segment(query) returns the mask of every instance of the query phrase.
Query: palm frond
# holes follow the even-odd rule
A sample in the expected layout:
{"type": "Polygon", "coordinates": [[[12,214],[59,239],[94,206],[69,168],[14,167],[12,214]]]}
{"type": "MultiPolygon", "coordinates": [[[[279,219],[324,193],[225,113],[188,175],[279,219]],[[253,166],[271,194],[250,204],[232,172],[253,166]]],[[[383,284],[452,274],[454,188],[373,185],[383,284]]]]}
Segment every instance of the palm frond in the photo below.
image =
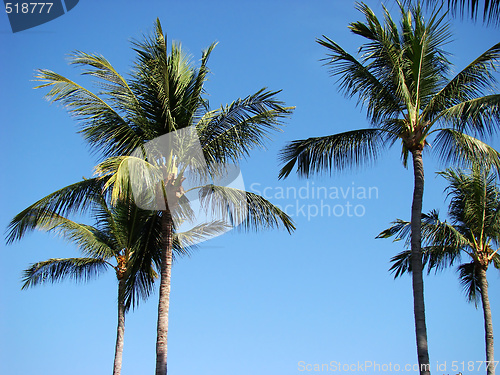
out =
{"type": "Polygon", "coordinates": [[[41,223],[48,219],[52,218],[54,214],[65,216],[72,213],[82,213],[91,208],[92,204],[103,192],[107,179],[91,178],[72,184],[44,197],[21,212],[14,217],[9,224],[6,237],[7,243],[11,243],[22,238],[28,232],[33,230],[41,223]]]}
{"type": "Polygon", "coordinates": [[[500,255],[498,252],[494,254],[492,258],[492,262],[493,264],[496,269],[500,269],[500,255]]]}
{"type": "Polygon", "coordinates": [[[295,229],[292,219],[279,208],[259,195],[234,188],[221,186],[207,185],[200,189],[199,194],[202,207],[215,218],[226,221],[240,229],[247,230],[255,230],[277,228],[275,229],[284,228],[290,233],[295,229]]]}
{"type": "Polygon", "coordinates": [[[159,211],[147,212],[139,209],[137,215],[143,217],[139,220],[135,220],[134,236],[129,242],[130,246],[127,250],[131,253],[127,265],[127,270],[124,276],[126,280],[124,296],[126,310],[137,307],[140,301],[148,298],[153,288],[154,282],[158,275],[156,271],[160,271],[162,241],[161,218],[159,211]]]}
{"type": "MultiPolygon", "coordinates": [[[[422,222],[421,227],[423,248],[422,249],[422,257],[423,267],[427,266],[429,274],[433,268],[437,272],[449,266],[460,260],[460,253],[463,248],[469,245],[468,241],[454,226],[449,223],[440,221],[438,211],[434,210],[427,214],[422,214],[422,222]]],[[[397,218],[393,225],[380,233],[376,238],[386,238],[395,237],[394,241],[405,240],[405,246],[410,248],[411,240],[411,223],[397,218]]],[[[396,278],[407,272],[411,273],[411,252],[405,251],[391,258],[392,266],[389,271],[394,272],[396,278]]]]}
{"type": "MultiPolygon", "coordinates": [[[[380,81],[376,71],[373,74],[369,66],[365,66],[354,57],[348,53],[332,40],[323,35],[322,39],[317,39],[318,43],[328,49],[327,58],[324,59],[326,65],[330,67],[330,74],[335,77],[339,77],[338,83],[340,86],[340,91],[344,93],[347,98],[358,96],[358,105],[367,106],[367,115],[372,123],[376,123],[381,119],[400,113],[402,109],[401,105],[391,89],[392,84],[388,87],[384,82],[380,81]]],[[[361,24],[352,24],[350,29],[361,35],[370,38],[368,28],[362,27],[361,24]]]]}
{"type": "Polygon", "coordinates": [[[411,273],[411,250],[406,250],[392,257],[390,261],[393,263],[389,270],[390,272],[394,274],[394,278],[400,277],[406,273],[411,273]]]}
{"type": "Polygon", "coordinates": [[[141,144],[143,140],[130,125],[120,114],[101,98],[97,95],[67,78],[49,70],[44,69],[40,69],[35,76],[35,81],[39,81],[43,83],[35,88],[40,88],[51,87],[50,91],[45,95],[47,99],[53,102],[59,102],[66,107],[70,114],[74,116],[82,123],[81,132],[86,140],[94,150],[103,152],[104,156],[109,156],[130,153],[141,144]]]}
{"type": "Polygon", "coordinates": [[[482,165],[494,167],[500,172],[500,153],[490,146],[483,142],[471,136],[452,129],[439,129],[435,142],[434,151],[443,163],[451,163],[461,166],[482,165]]]}
{"type": "MultiPolygon", "coordinates": [[[[422,264],[424,268],[427,268],[427,272],[429,275],[433,269],[436,273],[443,270],[448,267],[453,265],[455,261],[460,261],[460,254],[455,247],[449,246],[426,246],[422,248],[422,264]]],[[[412,272],[412,266],[411,264],[412,254],[411,250],[405,250],[394,256],[390,260],[392,264],[389,271],[394,274],[394,278],[401,277],[403,274],[412,272]]]]}
{"type": "Polygon", "coordinates": [[[441,112],[441,121],[452,126],[455,129],[461,132],[466,131],[473,135],[477,135],[482,137],[494,135],[500,128],[500,94],[484,96],[479,98],[461,102],[453,106],[448,108],[441,112]]]}
{"type": "Polygon", "coordinates": [[[210,239],[226,232],[231,228],[226,221],[220,220],[214,220],[210,222],[200,224],[184,232],[175,232],[173,246],[175,255],[185,255],[189,256],[191,252],[196,246],[199,243],[210,239]]]}
{"type": "Polygon", "coordinates": [[[136,204],[143,208],[150,207],[151,203],[155,208],[157,204],[155,199],[158,187],[163,180],[163,175],[161,170],[158,166],[138,157],[132,156],[121,156],[117,157],[112,157],[105,160],[95,167],[95,175],[101,178],[108,177],[105,188],[111,190],[111,201],[116,202],[120,199],[127,197],[132,190],[136,204]]]}
{"type": "Polygon", "coordinates": [[[481,292],[478,272],[476,269],[476,265],[473,261],[469,263],[465,263],[460,265],[457,269],[459,276],[460,283],[467,298],[468,302],[474,303],[476,309],[480,300],[480,292],[481,292]]]}
{"type": "Polygon", "coordinates": [[[23,284],[22,289],[49,282],[52,283],[62,281],[67,278],[77,281],[86,281],[97,276],[108,268],[109,264],[105,260],[96,258],[55,258],[33,264],[23,272],[23,284]]]}
{"type": "Polygon", "coordinates": [[[201,64],[186,90],[187,95],[185,95],[185,103],[186,113],[192,114],[188,122],[192,125],[196,124],[203,115],[201,111],[206,111],[208,106],[207,101],[203,98],[204,90],[204,85],[207,80],[207,76],[210,71],[207,65],[210,56],[217,43],[212,43],[207,49],[202,52],[201,64]]]}
{"type": "MultiPolygon", "coordinates": [[[[78,223],[60,215],[54,213],[49,217],[45,216],[37,222],[35,229],[56,233],[69,242],[74,244],[79,248],[82,253],[88,257],[103,259],[108,259],[116,255],[116,252],[113,248],[112,240],[100,230],[92,226],[78,223]]],[[[34,217],[38,216],[35,209],[32,213],[34,217]]]]}
{"type": "Polygon", "coordinates": [[[376,239],[395,237],[394,242],[399,241],[404,239],[408,245],[411,234],[411,223],[400,219],[397,219],[391,223],[391,227],[383,231],[376,236],[376,239]]]}
{"type": "MultiPolygon", "coordinates": [[[[496,26],[500,24],[500,0],[486,0],[482,2],[479,0],[446,0],[447,5],[451,13],[455,15],[459,14],[461,18],[467,17],[474,20],[477,20],[477,16],[481,13],[480,4],[483,3],[482,17],[484,23],[496,26]]],[[[431,5],[438,3],[444,4],[445,0],[422,0],[424,4],[431,5]]],[[[411,2],[411,0],[405,0],[405,2],[411,2]]]]}
{"type": "Polygon", "coordinates": [[[302,177],[308,177],[314,173],[318,173],[331,172],[335,170],[341,171],[350,167],[359,167],[373,163],[377,158],[386,145],[383,129],[362,129],[337,134],[329,136],[311,138],[304,140],[299,140],[291,142],[280,151],[280,160],[282,164],[285,164],[280,171],[279,178],[286,178],[292,171],[297,164],[297,173],[302,177]]]}
{"type": "Polygon", "coordinates": [[[474,251],[485,246],[487,239],[497,242],[500,231],[499,211],[500,207],[500,192],[496,183],[497,180],[495,174],[486,169],[475,166],[469,174],[460,170],[456,170],[448,169],[439,173],[450,183],[446,190],[451,198],[449,209],[449,216],[453,220],[454,224],[468,239],[471,244],[479,240],[479,245],[473,246],[474,251]]]}
{"type": "Polygon", "coordinates": [[[208,165],[221,164],[229,162],[237,163],[240,159],[248,156],[250,151],[255,148],[264,148],[264,141],[270,139],[271,132],[281,131],[282,119],[287,117],[292,113],[293,107],[285,107],[283,102],[276,99],[278,93],[262,89],[256,93],[243,99],[239,99],[217,110],[207,112],[200,120],[196,126],[201,145],[208,165]]]}
{"type": "MultiPolygon", "coordinates": [[[[435,94],[428,106],[425,108],[423,116],[434,116],[446,110],[462,103],[472,101],[481,97],[496,84],[496,80],[493,73],[497,68],[500,57],[500,42],[491,47],[472,62],[447,83],[439,92],[435,94]]],[[[485,100],[483,103],[486,108],[482,110],[486,113],[486,109],[492,100],[485,100]]],[[[463,110],[463,108],[459,107],[462,111],[458,113],[465,115],[469,112],[463,110]]],[[[457,108],[453,110],[457,113],[457,108]]]]}
{"type": "Polygon", "coordinates": [[[74,51],[70,56],[70,64],[79,66],[84,70],[83,75],[89,75],[98,79],[98,84],[102,91],[98,94],[107,96],[112,103],[125,113],[125,117],[132,121],[137,116],[137,112],[141,112],[140,104],[124,77],[117,72],[107,59],[100,55],[86,53],[82,51],[74,51]]]}

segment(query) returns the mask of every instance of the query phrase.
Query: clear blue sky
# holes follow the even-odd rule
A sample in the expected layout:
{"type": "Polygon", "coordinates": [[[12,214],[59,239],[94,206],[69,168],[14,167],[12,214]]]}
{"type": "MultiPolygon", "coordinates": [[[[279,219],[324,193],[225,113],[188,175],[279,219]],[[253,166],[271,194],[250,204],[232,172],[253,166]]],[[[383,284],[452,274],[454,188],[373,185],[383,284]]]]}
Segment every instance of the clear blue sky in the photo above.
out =
{"type": "MultiPolygon", "coordinates": [[[[368,126],[363,112],[340,94],[320,60],[326,51],[314,41],[324,33],[354,54],[361,40],[348,32],[347,24],[362,19],[351,1],[261,1],[110,1],[82,0],[72,11],[54,21],[13,35],[6,14],[0,14],[1,192],[0,228],[5,228],[12,217],[30,204],[57,189],[91,175],[96,161],[78,134],[75,121],[59,105],[49,105],[31,80],[35,69],[48,68],[92,87],[64,58],[72,50],[103,54],[124,75],[130,70],[134,55],[129,41],[150,33],[158,16],[170,40],[180,40],[198,62],[203,48],[218,40],[209,64],[212,73],[206,87],[214,108],[265,87],[283,91],[278,97],[296,109],[282,134],[275,135],[265,151],[256,151],[241,167],[249,191],[264,192],[293,215],[298,229],[293,235],[278,231],[253,234],[230,233],[202,245],[192,257],[178,260],[173,268],[169,337],[168,365],[170,374],[239,375],[300,375],[300,364],[345,363],[416,364],[411,278],[394,279],[388,272],[390,257],[403,249],[402,244],[373,238],[395,218],[409,219],[413,183],[412,171],[402,168],[397,147],[391,150],[371,169],[303,181],[294,177],[278,182],[277,152],[289,141],[368,126]],[[336,215],[307,217],[308,208],[312,214],[321,203],[316,197],[279,197],[279,187],[305,188],[310,186],[343,189],[373,188],[371,197],[324,198],[323,204],[335,209],[336,215]]],[[[74,246],[45,233],[35,233],[8,248],[0,241],[0,373],[12,375],[39,374],[56,375],[111,374],[116,328],[116,280],[112,272],[85,285],[68,282],[20,291],[21,271],[31,263],[51,257],[66,257],[78,254],[74,246]]],[[[433,374],[452,373],[451,362],[484,361],[484,338],[482,312],[466,302],[455,273],[452,269],[425,278],[428,337],[433,374]],[[446,371],[435,371],[436,362],[447,362],[446,371]]],[[[127,316],[123,375],[150,374],[154,371],[157,293],[127,316]]],[[[457,72],[498,40],[499,30],[456,20],[452,24],[455,40],[448,47],[457,72]]],[[[426,178],[424,211],[439,207],[445,213],[443,182],[433,174],[440,168],[428,153],[424,159],[426,178]]],[[[500,314],[498,270],[488,271],[493,316],[500,314]]],[[[379,0],[367,1],[381,17],[379,0]]],[[[390,10],[398,10],[392,0],[385,1],[390,10]]],[[[500,321],[493,320],[498,334],[500,321]]]]}

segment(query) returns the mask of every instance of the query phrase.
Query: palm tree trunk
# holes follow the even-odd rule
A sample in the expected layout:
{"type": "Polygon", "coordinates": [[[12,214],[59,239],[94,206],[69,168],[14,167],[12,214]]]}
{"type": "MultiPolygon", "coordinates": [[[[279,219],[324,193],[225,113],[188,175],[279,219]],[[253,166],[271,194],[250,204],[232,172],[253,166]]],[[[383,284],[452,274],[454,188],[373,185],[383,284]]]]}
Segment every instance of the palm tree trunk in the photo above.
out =
{"type": "Polygon", "coordinates": [[[122,366],[122,361],[124,340],[125,318],[124,294],[125,290],[125,279],[123,278],[119,280],[118,287],[118,321],[116,342],[113,375],[120,375],[122,366]]]}
{"type": "Polygon", "coordinates": [[[486,271],[483,267],[479,267],[479,273],[478,271],[481,293],[481,297],[483,308],[484,321],[485,331],[486,355],[486,361],[490,364],[487,369],[487,375],[495,375],[494,352],[494,346],[493,327],[491,311],[488,294],[488,283],[486,277],[486,271]]]}
{"type": "Polygon", "coordinates": [[[421,375],[430,375],[430,368],[425,317],[422,256],[421,245],[421,217],[423,196],[424,184],[424,175],[422,155],[422,150],[418,149],[412,152],[414,172],[414,188],[411,218],[411,248],[412,254],[411,259],[414,311],[417,351],[419,367],[421,375]]]}
{"type": "Polygon", "coordinates": [[[173,223],[170,211],[168,209],[162,212],[162,248],[161,277],[159,291],[158,318],[157,327],[156,358],[156,375],[167,375],[167,344],[168,322],[170,287],[172,260],[173,230],[173,223]]]}

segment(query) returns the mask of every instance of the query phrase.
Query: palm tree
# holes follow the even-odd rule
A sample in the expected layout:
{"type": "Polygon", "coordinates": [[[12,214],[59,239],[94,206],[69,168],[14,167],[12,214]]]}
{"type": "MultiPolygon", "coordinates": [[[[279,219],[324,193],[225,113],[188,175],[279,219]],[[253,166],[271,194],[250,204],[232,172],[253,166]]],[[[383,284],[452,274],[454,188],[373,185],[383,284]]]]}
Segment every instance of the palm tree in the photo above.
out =
{"type": "MultiPolygon", "coordinates": [[[[95,226],[78,223],[54,212],[40,210],[41,202],[36,203],[28,208],[21,214],[23,225],[18,225],[20,217],[16,217],[11,223],[7,239],[8,244],[21,239],[29,232],[36,229],[57,233],[77,246],[84,256],[76,258],[53,258],[35,263],[25,270],[22,289],[50,282],[58,282],[68,278],[77,281],[86,281],[99,275],[110,268],[114,269],[118,282],[118,322],[113,371],[113,375],[119,375],[121,371],[124,339],[125,315],[130,308],[137,306],[139,301],[149,296],[160,265],[161,219],[156,212],[143,210],[136,206],[131,199],[118,201],[113,207],[108,204],[103,194],[90,198],[92,207],[87,207],[96,221],[95,226]]],[[[211,222],[194,228],[185,233],[175,233],[173,243],[174,253],[178,255],[187,255],[197,242],[210,237],[224,230],[225,226],[223,222],[211,222]]]]}
{"type": "MultiPolygon", "coordinates": [[[[475,20],[483,7],[483,21],[491,24],[498,25],[500,24],[500,0],[486,0],[482,1],[483,5],[484,6],[480,7],[481,0],[448,0],[446,1],[448,9],[454,14],[459,13],[462,17],[467,14],[468,14],[470,18],[475,20]]],[[[424,0],[422,1],[428,5],[434,5],[444,4],[445,0],[424,0]]]]}
{"type": "Polygon", "coordinates": [[[84,257],[72,258],[54,258],[34,263],[24,271],[24,283],[22,289],[49,282],[57,282],[65,279],[86,280],[99,275],[110,268],[114,269],[118,282],[118,321],[113,374],[118,375],[121,371],[125,323],[125,314],[131,305],[136,305],[141,298],[145,299],[150,294],[156,274],[154,267],[160,263],[156,249],[159,245],[152,233],[158,230],[157,218],[149,212],[140,210],[130,202],[120,201],[113,208],[108,205],[103,195],[96,195],[89,203],[96,222],[95,227],[75,222],[66,217],[50,211],[42,212],[36,204],[28,208],[22,214],[24,226],[16,225],[19,215],[11,222],[7,243],[22,239],[29,231],[36,229],[55,232],[76,245],[82,253],[84,257]]]}
{"type": "Polygon", "coordinates": [[[493,87],[494,79],[492,75],[500,57],[500,43],[487,50],[453,78],[447,78],[451,66],[442,47],[449,39],[448,24],[435,12],[426,20],[419,4],[407,10],[400,4],[401,18],[400,29],[384,7],[384,24],[380,22],[370,8],[364,4],[358,4],[358,8],[366,18],[366,22],[354,22],[349,25],[350,31],[368,40],[360,47],[363,58],[359,61],[326,36],[317,41],[329,50],[326,62],[333,76],[339,77],[340,90],[349,98],[357,96],[359,105],[366,106],[367,116],[373,127],[326,136],[292,141],[281,152],[282,167],[279,178],[286,178],[297,164],[297,173],[302,177],[308,177],[312,174],[366,165],[376,160],[384,150],[399,141],[402,147],[402,162],[406,168],[411,155],[414,172],[414,187],[411,220],[412,226],[411,250],[414,255],[412,266],[415,324],[418,360],[421,374],[429,374],[429,361],[425,314],[421,257],[421,235],[420,228],[424,181],[422,152],[429,144],[429,138],[434,134],[435,140],[432,150],[445,162],[476,160],[493,163],[498,169],[500,165],[498,152],[473,136],[491,135],[500,121],[500,94],[486,95],[487,90],[493,87]]]}
{"type": "MultiPolygon", "coordinates": [[[[441,221],[436,210],[422,216],[422,232],[424,244],[422,264],[427,267],[429,274],[433,268],[437,271],[452,266],[461,259],[461,255],[465,255],[471,261],[459,265],[457,269],[460,281],[469,302],[474,302],[477,308],[477,302],[481,298],[483,309],[485,332],[486,360],[489,365],[487,369],[487,375],[494,375],[495,371],[492,317],[488,294],[488,285],[486,273],[489,266],[492,262],[496,268],[500,268],[500,257],[498,250],[500,235],[500,191],[496,182],[496,176],[476,167],[469,175],[460,170],[456,171],[449,169],[440,174],[449,182],[448,195],[451,199],[448,212],[451,222],[441,221]]],[[[404,251],[390,259],[393,263],[390,270],[394,272],[396,277],[412,272],[411,251],[404,251]]],[[[397,219],[391,227],[379,234],[378,238],[385,238],[396,236],[396,240],[409,237],[409,222],[397,219]]]]}
{"type": "MultiPolygon", "coordinates": [[[[87,194],[93,189],[92,184],[108,189],[113,188],[113,200],[120,198],[123,191],[121,182],[128,163],[138,153],[148,165],[163,162],[161,181],[156,181],[151,199],[159,205],[155,208],[161,221],[161,257],[156,356],[156,375],[167,374],[167,343],[170,278],[172,258],[174,222],[182,221],[192,216],[182,183],[185,179],[186,165],[179,165],[167,150],[156,159],[141,154],[147,143],[160,137],[193,128],[205,162],[202,177],[207,181],[220,181],[226,173],[229,163],[237,164],[242,158],[246,158],[253,148],[264,148],[264,142],[272,132],[281,130],[282,120],[291,114],[292,109],[276,99],[278,93],[264,89],[217,109],[211,110],[203,88],[208,74],[207,62],[215,44],[202,52],[200,68],[194,68],[179,44],[173,43],[169,53],[159,19],[157,20],[154,34],[140,42],[134,42],[137,59],[129,80],[125,80],[104,57],[77,51],[71,56],[71,63],[83,67],[83,74],[99,79],[101,91],[96,94],[65,77],[45,69],[39,70],[35,78],[43,83],[39,87],[52,87],[46,96],[49,100],[63,104],[82,124],[81,132],[92,148],[106,158],[98,168],[98,176],[83,184],[63,189],[47,198],[43,204],[65,212],[81,208],[87,194]]],[[[279,209],[260,196],[237,189],[206,182],[198,188],[201,201],[222,217],[241,224],[240,229],[284,228],[289,232],[295,229],[291,219],[279,209]]],[[[22,227],[22,218],[16,223],[22,227]]],[[[189,171],[197,169],[190,165],[189,171]]]]}

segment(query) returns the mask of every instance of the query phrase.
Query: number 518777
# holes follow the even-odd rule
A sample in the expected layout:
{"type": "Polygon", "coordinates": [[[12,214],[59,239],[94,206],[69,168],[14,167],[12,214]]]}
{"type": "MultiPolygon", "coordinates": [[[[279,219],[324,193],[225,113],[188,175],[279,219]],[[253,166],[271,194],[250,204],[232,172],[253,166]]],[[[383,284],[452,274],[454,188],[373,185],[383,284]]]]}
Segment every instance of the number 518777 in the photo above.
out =
{"type": "Polygon", "coordinates": [[[40,14],[44,11],[44,7],[46,13],[50,13],[50,9],[51,9],[54,3],[6,3],[5,5],[6,13],[10,14],[11,13],[35,13],[35,12],[40,14]]]}

